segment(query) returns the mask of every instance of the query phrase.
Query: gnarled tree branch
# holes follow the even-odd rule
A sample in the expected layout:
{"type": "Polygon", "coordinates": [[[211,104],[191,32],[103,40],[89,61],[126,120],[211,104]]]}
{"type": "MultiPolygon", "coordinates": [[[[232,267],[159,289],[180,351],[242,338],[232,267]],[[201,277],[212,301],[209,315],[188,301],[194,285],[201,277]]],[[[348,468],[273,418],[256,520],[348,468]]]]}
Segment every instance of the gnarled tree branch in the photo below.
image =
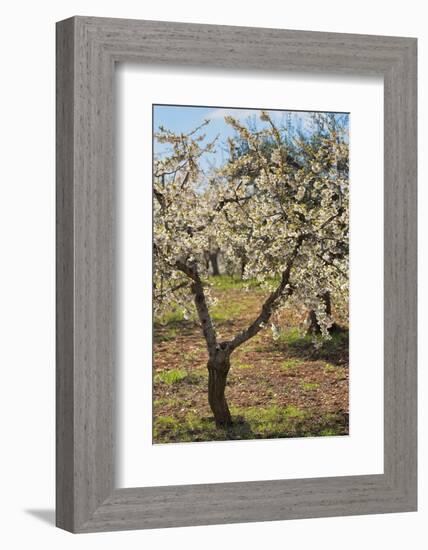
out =
{"type": "Polygon", "coordinates": [[[217,338],[215,329],[210,315],[202,282],[197,269],[196,265],[192,266],[192,267],[182,261],[177,261],[175,266],[193,280],[192,281],[191,290],[194,297],[195,305],[202,328],[208,351],[210,356],[214,355],[217,347],[217,338]]]}
{"type": "Polygon", "coordinates": [[[288,261],[285,269],[282,274],[280,283],[276,289],[269,296],[263,304],[260,312],[258,316],[245,330],[240,333],[232,340],[227,344],[231,352],[257,334],[269,320],[273,312],[280,302],[280,301],[286,291],[290,296],[292,290],[286,286],[289,284],[291,271],[301,245],[304,239],[304,236],[300,236],[297,240],[295,247],[288,261]]]}

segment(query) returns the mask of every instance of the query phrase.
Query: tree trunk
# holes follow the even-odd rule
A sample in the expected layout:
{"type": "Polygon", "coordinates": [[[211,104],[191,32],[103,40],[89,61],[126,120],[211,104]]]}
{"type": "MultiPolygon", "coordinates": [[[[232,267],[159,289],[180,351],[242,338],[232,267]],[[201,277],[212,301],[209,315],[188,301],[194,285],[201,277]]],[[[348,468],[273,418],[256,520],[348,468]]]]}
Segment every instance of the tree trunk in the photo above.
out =
{"type": "Polygon", "coordinates": [[[308,313],[307,320],[307,324],[308,328],[307,332],[310,334],[319,334],[320,332],[320,327],[314,310],[312,308],[308,313]]]}
{"type": "Polygon", "coordinates": [[[218,256],[219,252],[217,251],[213,253],[210,253],[210,255],[209,255],[211,263],[212,268],[212,272],[213,276],[219,276],[220,274],[220,272],[218,262],[218,256]]]}
{"type": "Polygon", "coordinates": [[[215,353],[209,360],[207,365],[209,374],[208,383],[208,396],[209,404],[213,413],[215,421],[217,427],[227,427],[231,425],[232,421],[225,395],[225,390],[227,377],[230,367],[230,354],[222,349],[218,349],[215,353]]]}
{"type": "Polygon", "coordinates": [[[278,286],[268,297],[263,304],[257,318],[245,329],[238,334],[230,341],[218,343],[217,335],[209,312],[202,282],[198,272],[196,264],[190,265],[181,260],[176,260],[176,267],[185,274],[193,281],[191,287],[202,330],[207,346],[209,358],[207,366],[209,375],[208,380],[208,399],[217,427],[227,427],[232,425],[232,419],[226,399],[225,392],[227,377],[230,367],[230,356],[235,349],[257,334],[269,320],[273,311],[278,305],[279,301],[287,298],[291,293],[291,289],[287,287],[294,261],[297,256],[305,236],[301,235],[297,238],[295,246],[288,260],[287,265],[281,276],[281,280],[278,286]]]}
{"type": "Polygon", "coordinates": [[[243,280],[245,271],[245,269],[247,262],[245,257],[242,257],[241,260],[241,265],[240,269],[241,275],[241,280],[243,280]]]}
{"type": "Polygon", "coordinates": [[[208,270],[209,269],[210,261],[210,255],[209,251],[205,251],[203,255],[204,259],[205,268],[208,270]]]}
{"type": "MultiPolygon", "coordinates": [[[[307,322],[308,328],[308,334],[320,334],[321,330],[314,310],[310,310],[308,314],[307,322]]],[[[325,302],[326,313],[328,317],[331,317],[331,297],[330,292],[326,291],[322,296],[320,296],[321,300],[325,302]]]]}

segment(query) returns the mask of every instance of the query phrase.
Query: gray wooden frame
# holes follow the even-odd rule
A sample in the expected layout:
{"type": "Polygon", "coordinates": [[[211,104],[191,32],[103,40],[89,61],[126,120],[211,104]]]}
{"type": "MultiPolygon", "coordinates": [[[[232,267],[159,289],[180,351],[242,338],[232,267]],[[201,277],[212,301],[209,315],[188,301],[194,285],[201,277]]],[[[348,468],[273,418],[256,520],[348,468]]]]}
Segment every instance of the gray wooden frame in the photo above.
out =
{"type": "Polygon", "coordinates": [[[289,519],[294,518],[414,511],[417,505],[416,331],[416,39],[409,38],[326,33],[99,18],[76,17],[57,23],[57,458],[57,526],[73,532],[84,532],[289,519]],[[383,75],[384,81],[384,218],[385,222],[384,377],[384,474],[375,475],[184,486],[115,489],[114,483],[115,434],[114,429],[114,361],[115,218],[113,97],[114,63],[127,61],[145,64],[186,65],[258,71],[331,71],[339,73],[383,75]]]}

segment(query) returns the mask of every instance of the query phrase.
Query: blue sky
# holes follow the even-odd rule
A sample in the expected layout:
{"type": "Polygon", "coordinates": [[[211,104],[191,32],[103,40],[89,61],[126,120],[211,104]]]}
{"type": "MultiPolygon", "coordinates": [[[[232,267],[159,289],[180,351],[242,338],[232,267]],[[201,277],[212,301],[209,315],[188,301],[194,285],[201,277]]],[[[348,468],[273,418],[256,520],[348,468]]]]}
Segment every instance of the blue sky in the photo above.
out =
{"type": "MultiPolygon", "coordinates": [[[[176,133],[186,133],[198,126],[207,118],[210,122],[203,130],[207,142],[211,141],[219,134],[219,144],[216,148],[216,153],[210,156],[210,162],[218,166],[222,165],[226,159],[226,154],[222,149],[221,145],[226,143],[227,138],[234,135],[234,129],[224,121],[224,117],[230,115],[244,123],[253,118],[257,121],[257,126],[260,130],[268,124],[259,120],[261,109],[185,106],[153,105],[153,121],[155,133],[161,125],[176,133]]],[[[311,113],[303,111],[266,110],[277,125],[289,125],[293,129],[300,131],[305,129],[309,123],[311,113]]],[[[154,155],[161,154],[165,149],[165,145],[161,145],[154,140],[154,155]]],[[[348,123],[349,116],[345,115],[344,119],[348,123]]],[[[202,162],[203,166],[208,159],[202,162]]]]}

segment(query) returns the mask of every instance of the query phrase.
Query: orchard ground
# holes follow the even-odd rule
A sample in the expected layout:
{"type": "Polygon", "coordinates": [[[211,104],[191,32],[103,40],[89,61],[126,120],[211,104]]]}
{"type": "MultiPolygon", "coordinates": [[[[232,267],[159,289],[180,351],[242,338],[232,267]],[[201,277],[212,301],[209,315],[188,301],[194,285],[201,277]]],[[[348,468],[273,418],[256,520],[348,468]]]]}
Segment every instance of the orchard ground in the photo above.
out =
{"type": "MultiPolygon", "coordinates": [[[[321,348],[316,349],[310,336],[304,336],[299,328],[307,312],[296,307],[285,309],[275,316],[275,324],[281,327],[279,338],[273,339],[271,329],[267,328],[236,350],[232,356],[226,391],[226,396],[233,419],[233,426],[227,429],[217,429],[208,403],[207,390],[208,377],[206,344],[196,319],[184,320],[182,310],[173,310],[159,319],[155,319],[154,342],[153,443],[160,443],[271,438],[329,436],[347,435],[349,430],[348,349],[347,304],[338,305],[333,314],[340,327],[321,348]]],[[[212,309],[212,316],[221,339],[229,339],[247,326],[256,318],[267,292],[252,282],[248,291],[243,290],[244,282],[228,276],[211,277],[212,295],[219,301],[212,309]]]]}

